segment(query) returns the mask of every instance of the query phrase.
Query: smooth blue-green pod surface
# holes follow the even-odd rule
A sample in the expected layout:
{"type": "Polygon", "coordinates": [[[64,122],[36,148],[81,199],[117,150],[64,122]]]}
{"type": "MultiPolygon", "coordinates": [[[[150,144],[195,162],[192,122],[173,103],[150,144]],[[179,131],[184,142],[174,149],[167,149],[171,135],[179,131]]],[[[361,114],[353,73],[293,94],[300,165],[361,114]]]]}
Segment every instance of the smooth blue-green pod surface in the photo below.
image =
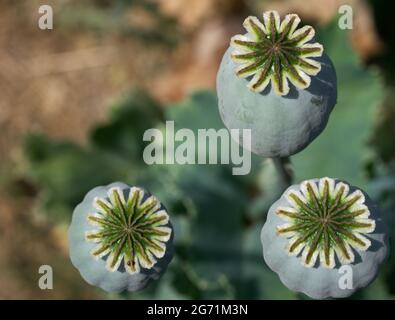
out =
{"type": "Polygon", "coordinates": [[[68,233],[69,243],[69,252],[72,263],[79,271],[84,280],[91,285],[99,287],[108,292],[136,291],[145,288],[152,280],[158,280],[165,271],[172,258],[173,252],[173,229],[166,210],[157,198],[140,188],[132,187],[120,182],[116,182],[107,186],[100,186],[89,191],[83,200],[74,210],[68,233]]]}
{"type": "Polygon", "coordinates": [[[261,230],[261,241],[263,249],[263,256],[266,263],[280,278],[283,284],[291,290],[303,293],[314,299],[337,298],[348,297],[358,290],[367,286],[376,278],[380,265],[386,260],[389,250],[388,238],[384,222],[380,218],[378,205],[374,204],[367,194],[361,190],[343,181],[327,178],[309,180],[289,187],[280,198],[271,207],[268,213],[266,222],[261,230]]]}
{"type": "Polygon", "coordinates": [[[335,69],[329,57],[325,54],[315,60],[321,63],[321,71],[316,75],[311,77],[311,85],[305,89],[301,89],[291,84],[289,93],[284,96],[278,95],[270,83],[262,92],[253,92],[248,88],[249,78],[240,78],[235,74],[238,64],[232,60],[231,55],[233,49],[229,48],[223,58],[217,77],[217,92],[220,115],[227,129],[251,129],[251,146],[242,146],[263,157],[285,157],[293,155],[305,149],[313,140],[317,138],[326,127],[331,113],[337,102],[337,81],[335,69]]]}

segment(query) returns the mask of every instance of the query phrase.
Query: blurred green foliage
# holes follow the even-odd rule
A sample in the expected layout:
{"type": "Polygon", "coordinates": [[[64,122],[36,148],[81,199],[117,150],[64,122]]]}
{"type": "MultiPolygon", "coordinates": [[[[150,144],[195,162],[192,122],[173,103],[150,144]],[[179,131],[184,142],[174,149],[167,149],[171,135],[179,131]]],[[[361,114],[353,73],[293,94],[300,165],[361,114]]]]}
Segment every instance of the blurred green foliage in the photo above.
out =
{"type": "Polygon", "coordinates": [[[181,36],[178,29],[175,20],[162,14],[158,7],[157,3],[147,0],[118,0],[114,1],[100,0],[83,0],[81,1],[64,4],[58,15],[58,23],[62,30],[76,32],[94,32],[99,35],[106,34],[113,34],[122,36],[133,37],[144,42],[144,44],[162,44],[172,46],[176,45],[181,36]],[[144,24],[136,18],[142,15],[143,11],[145,13],[144,24]],[[131,13],[136,9],[141,11],[137,13],[131,13]]]}
{"type": "Polygon", "coordinates": [[[299,180],[327,176],[341,178],[362,188],[366,188],[368,180],[364,170],[365,162],[370,156],[372,152],[367,144],[374,122],[377,105],[383,95],[378,75],[363,69],[360,65],[355,54],[352,50],[348,38],[348,33],[339,29],[336,20],[324,29],[317,29],[318,40],[324,45],[325,51],[331,58],[336,68],[338,81],[338,102],[332,114],[327,127],[317,140],[304,151],[294,157],[295,172],[299,180]]]}
{"type": "MultiPolygon", "coordinates": [[[[42,136],[32,135],[27,139],[25,151],[31,165],[30,178],[43,188],[43,208],[53,222],[68,222],[74,207],[90,188],[119,180],[135,185],[143,186],[159,197],[171,213],[175,231],[176,257],[164,279],[136,297],[224,298],[293,297],[281,284],[276,276],[265,267],[261,255],[259,234],[264,214],[251,223],[248,215],[257,184],[254,174],[246,177],[233,177],[230,166],[190,166],[168,165],[146,166],[143,161],[142,152],[146,143],[142,141],[143,131],[153,127],[164,130],[163,119],[174,120],[177,127],[190,128],[196,132],[198,128],[222,128],[216,105],[216,97],[210,92],[198,92],[182,104],[162,109],[143,92],[135,91],[115,105],[108,121],[93,130],[88,147],[83,147],[64,142],[52,141],[42,136]],[[268,290],[263,283],[277,283],[268,290]]],[[[255,165],[260,160],[254,158],[255,165]]],[[[257,164],[255,170],[260,170],[257,164]]]]}
{"type": "MultiPolygon", "coordinates": [[[[30,166],[25,175],[41,189],[42,207],[48,218],[55,223],[68,223],[74,206],[79,203],[87,191],[94,187],[120,180],[130,184],[143,186],[159,197],[169,211],[175,228],[175,258],[163,278],[142,292],[134,294],[122,294],[124,298],[210,299],[214,298],[269,299],[285,299],[302,298],[283,286],[276,275],[266,267],[263,260],[259,234],[268,208],[285,187],[281,185],[270,162],[254,157],[252,172],[247,176],[233,176],[229,165],[162,165],[148,166],[143,162],[142,155],[146,143],[142,139],[143,131],[154,127],[164,131],[164,120],[175,120],[176,128],[189,128],[193,130],[208,128],[218,129],[223,127],[218,112],[215,94],[207,91],[197,92],[178,105],[161,106],[146,93],[137,90],[120,99],[113,107],[108,120],[91,131],[88,144],[84,146],[62,141],[56,141],[41,135],[30,135],[26,141],[25,150],[30,166]]],[[[378,78],[359,66],[346,38],[346,34],[334,25],[318,31],[327,53],[332,57],[337,70],[339,85],[339,100],[326,131],[307,149],[294,157],[293,162],[297,181],[324,176],[339,177],[361,187],[368,188],[373,198],[381,203],[391,232],[395,237],[395,171],[388,173],[386,167],[372,179],[364,169],[367,160],[372,159],[372,152],[366,143],[373,124],[374,110],[382,94],[378,78]]],[[[393,258],[387,263],[379,277],[372,285],[356,294],[355,298],[388,298],[395,293],[395,262],[393,258]]]]}
{"type": "MultiPolygon", "coordinates": [[[[378,160],[390,166],[395,166],[395,144],[393,143],[395,135],[395,128],[393,124],[395,121],[395,104],[394,100],[395,78],[395,40],[394,36],[395,28],[392,17],[392,3],[382,0],[369,0],[370,5],[375,19],[375,25],[384,48],[382,51],[369,59],[368,64],[373,64],[379,67],[386,86],[385,96],[379,107],[378,118],[370,142],[376,153],[378,160]]],[[[371,162],[369,166],[372,175],[374,175],[375,164],[371,162]]]]}

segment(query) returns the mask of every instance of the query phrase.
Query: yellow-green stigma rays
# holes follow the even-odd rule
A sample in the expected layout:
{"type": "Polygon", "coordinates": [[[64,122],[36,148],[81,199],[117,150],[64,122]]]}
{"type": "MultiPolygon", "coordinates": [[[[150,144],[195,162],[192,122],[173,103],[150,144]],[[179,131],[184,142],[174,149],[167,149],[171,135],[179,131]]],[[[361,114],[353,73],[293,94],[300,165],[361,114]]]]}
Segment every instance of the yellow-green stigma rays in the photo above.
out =
{"type": "Polygon", "coordinates": [[[139,188],[131,187],[126,200],[124,194],[120,188],[111,188],[108,192],[108,198],[94,198],[93,205],[97,212],[88,215],[88,222],[97,228],[94,230],[86,232],[86,240],[97,243],[97,246],[91,251],[91,255],[96,259],[105,258],[107,271],[113,272],[118,270],[123,260],[125,269],[128,273],[133,274],[140,272],[140,267],[147,269],[152,268],[158,260],[164,256],[166,249],[165,243],[170,239],[171,233],[171,229],[166,226],[169,221],[169,217],[166,211],[161,209],[161,205],[157,198],[153,196],[147,198],[143,190],[139,188]]]}
{"type": "Polygon", "coordinates": [[[241,64],[235,71],[237,76],[244,78],[253,76],[248,85],[249,89],[255,92],[262,92],[271,82],[277,95],[282,96],[287,95],[290,89],[288,81],[301,89],[309,88],[311,81],[310,76],[317,75],[321,69],[321,64],[310,58],[322,56],[323,50],[323,46],[318,43],[308,43],[314,38],[315,32],[312,26],[297,27],[301,21],[298,15],[294,14],[288,14],[281,23],[279,13],[275,11],[270,11],[263,14],[263,23],[258,18],[251,16],[246,19],[243,25],[248,32],[246,35],[236,35],[231,40],[231,45],[235,50],[232,54],[233,61],[241,64]]]}
{"type": "Polygon", "coordinates": [[[349,186],[342,182],[338,182],[329,178],[321,178],[318,184],[314,181],[306,181],[301,184],[300,191],[290,191],[286,196],[292,207],[279,207],[276,214],[288,223],[277,227],[277,235],[289,238],[289,242],[286,250],[290,256],[298,255],[302,252],[301,257],[303,264],[307,267],[314,267],[319,256],[320,264],[327,268],[335,268],[335,254],[341,264],[349,264],[354,262],[354,251],[366,251],[370,246],[372,242],[364,235],[375,231],[375,221],[368,218],[370,214],[368,207],[364,204],[365,200],[364,194],[359,190],[350,193],[349,186]]]}

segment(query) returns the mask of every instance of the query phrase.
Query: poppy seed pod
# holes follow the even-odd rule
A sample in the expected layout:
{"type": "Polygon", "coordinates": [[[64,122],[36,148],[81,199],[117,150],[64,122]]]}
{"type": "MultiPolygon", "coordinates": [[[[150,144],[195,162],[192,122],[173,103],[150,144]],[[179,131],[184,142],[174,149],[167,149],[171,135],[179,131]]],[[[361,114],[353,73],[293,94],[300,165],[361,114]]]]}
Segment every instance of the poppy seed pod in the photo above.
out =
{"type": "Polygon", "coordinates": [[[268,213],[267,220],[261,232],[261,238],[264,260],[271,269],[278,274],[285,286],[294,291],[301,292],[315,299],[348,297],[359,289],[365,287],[373,281],[378,273],[378,269],[387,256],[388,252],[388,242],[384,224],[379,216],[378,208],[369,198],[367,194],[345,182],[328,178],[324,178],[305,181],[300,184],[289,187],[277,202],[272,205],[268,213]]]}
{"type": "Polygon", "coordinates": [[[135,291],[142,289],[147,286],[150,281],[158,279],[166,269],[172,257],[172,242],[173,236],[172,227],[166,210],[156,197],[152,196],[141,188],[132,187],[120,182],[109,185],[97,187],[91,190],[74,210],[71,224],[69,228],[69,252],[72,263],[79,270],[82,277],[90,284],[99,287],[108,292],[135,291]]]}
{"type": "Polygon", "coordinates": [[[322,45],[312,42],[316,31],[310,26],[299,28],[300,18],[295,14],[289,14],[281,22],[279,14],[275,11],[265,12],[263,22],[255,17],[248,17],[243,24],[248,33],[244,35],[237,35],[231,39],[231,46],[224,55],[217,77],[217,90],[220,115],[227,129],[251,129],[251,146],[244,145],[243,147],[263,157],[285,157],[298,153],[306,147],[325,129],[331,112],[337,101],[337,81],[334,67],[328,56],[324,54],[322,45]]]}

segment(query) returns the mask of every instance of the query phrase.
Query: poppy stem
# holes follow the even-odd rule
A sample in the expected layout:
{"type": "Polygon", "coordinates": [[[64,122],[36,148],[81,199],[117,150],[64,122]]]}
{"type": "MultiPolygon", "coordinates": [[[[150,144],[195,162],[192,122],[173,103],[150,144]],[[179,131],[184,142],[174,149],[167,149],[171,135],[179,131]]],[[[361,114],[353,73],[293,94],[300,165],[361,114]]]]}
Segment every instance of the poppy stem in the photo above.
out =
{"type": "Polygon", "coordinates": [[[291,167],[291,161],[289,157],[285,157],[283,158],[272,158],[272,160],[277,172],[282,185],[283,185],[285,190],[287,188],[292,184],[294,179],[294,175],[293,171],[291,167]]]}

